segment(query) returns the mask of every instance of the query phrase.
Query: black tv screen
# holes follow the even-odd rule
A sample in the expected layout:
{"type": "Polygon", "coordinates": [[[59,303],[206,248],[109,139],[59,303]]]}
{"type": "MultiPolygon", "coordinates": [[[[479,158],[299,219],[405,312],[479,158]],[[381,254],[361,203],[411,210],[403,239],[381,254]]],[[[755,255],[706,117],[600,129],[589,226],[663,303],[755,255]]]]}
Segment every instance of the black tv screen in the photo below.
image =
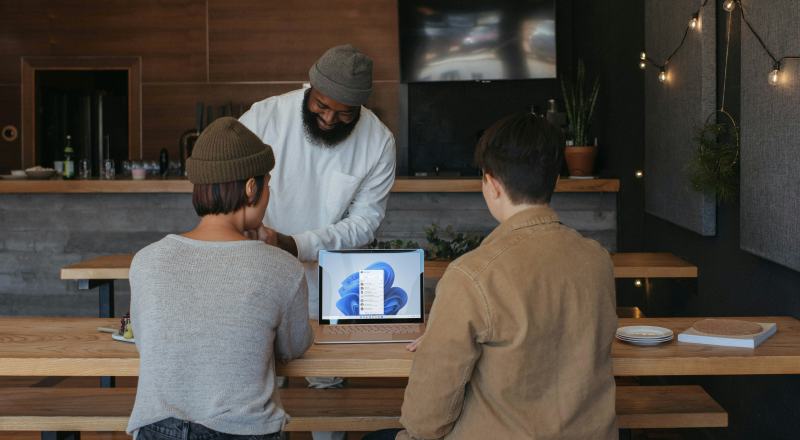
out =
{"type": "Polygon", "coordinates": [[[514,80],[556,77],[555,4],[555,0],[460,0],[398,0],[401,82],[471,81],[514,80]]]}

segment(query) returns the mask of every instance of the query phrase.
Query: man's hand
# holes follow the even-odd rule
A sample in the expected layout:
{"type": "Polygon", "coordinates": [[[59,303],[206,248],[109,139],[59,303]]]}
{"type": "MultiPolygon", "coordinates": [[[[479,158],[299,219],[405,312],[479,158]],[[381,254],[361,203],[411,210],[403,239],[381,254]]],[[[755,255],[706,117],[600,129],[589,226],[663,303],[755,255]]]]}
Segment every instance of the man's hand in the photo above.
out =
{"type": "Polygon", "coordinates": [[[285,355],[277,354],[275,354],[275,358],[277,362],[279,362],[284,365],[287,364],[287,359],[285,355]]]}
{"type": "Polygon", "coordinates": [[[298,256],[298,251],[296,243],[292,237],[279,233],[273,229],[261,225],[258,230],[249,230],[247,234],[249,239],[261,241],[269,245],[277,247],[291,254],[296,257],[298,256]]]}
{"type": "Polygon", "coordinates": [[[278,242],[277,237],[278,233],[274,230],[261,225],[258,230],[249,230],[247,233],[248,238],[252,240],[258,240],[272,246],[278,247],[278,242]]]}
{"type": "Polygon", "coordinates": [[[411,352],[415,352],[421,343],[424,337],[424,334],[418,338],[414,341],[408,344],[406,348],[407,350],[411,352]]]}

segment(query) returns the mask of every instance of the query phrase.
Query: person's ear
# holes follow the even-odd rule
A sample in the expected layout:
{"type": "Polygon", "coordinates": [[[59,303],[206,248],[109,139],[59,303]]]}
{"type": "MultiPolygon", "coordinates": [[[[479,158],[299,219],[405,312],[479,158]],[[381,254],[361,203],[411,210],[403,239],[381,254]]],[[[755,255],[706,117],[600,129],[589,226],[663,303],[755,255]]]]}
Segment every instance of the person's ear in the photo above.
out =
{"type": "Polygon", "coordinates": [[[484,177],[486,179],[488,188],[489,190],[489,194],[493,200],[498,200],[503,192],[501,185],[499,181],[488,174],[485,174],[484,177]]]}
{"type": "Polygon", "coordinates": [[[257,191],[257,185],[255,179],[256,178],[250,178],[246,183],[245,190],[248,200],[252,200],[257,191]]]}

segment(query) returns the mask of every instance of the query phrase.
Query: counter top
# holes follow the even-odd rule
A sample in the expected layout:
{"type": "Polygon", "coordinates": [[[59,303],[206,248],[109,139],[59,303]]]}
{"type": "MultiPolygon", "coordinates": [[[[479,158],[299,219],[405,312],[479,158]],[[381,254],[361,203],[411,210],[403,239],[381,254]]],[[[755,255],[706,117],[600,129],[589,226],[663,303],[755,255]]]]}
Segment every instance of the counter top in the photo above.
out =
{"type": "MultiPolygon", "coordinates": [[[[127,178],[121,178],[113,180],[101,180],[97,179],[87,180],[0,180],[0,194],[65,193],[192,193],[193,186],[186,178],[150,179],[140,181],[127,178]]],[[[453,192],[481,193],[481,179],[477,177],[467,178],[431,178],[397,177],[391,191],[396,193],[453,192]]],[[[619,179],[571,179],[563,178],[558,182],[555,192],[619,192],[619,179]]]]}

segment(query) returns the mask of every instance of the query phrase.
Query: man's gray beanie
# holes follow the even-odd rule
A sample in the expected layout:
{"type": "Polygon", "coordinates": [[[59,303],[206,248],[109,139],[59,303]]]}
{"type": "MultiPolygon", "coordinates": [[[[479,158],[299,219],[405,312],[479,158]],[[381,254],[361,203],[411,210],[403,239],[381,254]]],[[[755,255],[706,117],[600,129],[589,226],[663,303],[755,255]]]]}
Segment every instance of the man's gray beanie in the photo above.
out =
{"type": "Polygon", "coordinates": [[[350,106],[359,106],[366,103],[372,93],[372,60],[351,44],[331,48],[311,67],[309,74],[311,83],[314,88],[325,96],[339,103],[350,106]]]}

